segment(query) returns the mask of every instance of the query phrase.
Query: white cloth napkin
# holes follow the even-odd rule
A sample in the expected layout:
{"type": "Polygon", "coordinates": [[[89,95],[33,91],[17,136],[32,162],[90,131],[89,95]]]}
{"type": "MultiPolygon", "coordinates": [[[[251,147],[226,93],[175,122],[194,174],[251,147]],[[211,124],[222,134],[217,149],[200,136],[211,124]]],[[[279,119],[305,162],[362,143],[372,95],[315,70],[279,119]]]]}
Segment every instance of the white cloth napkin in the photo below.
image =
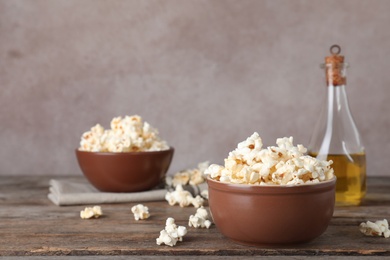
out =
{"type": "Polygon", "coordinates": [[[59,206],[72,205],[92,204],[111,203],[137,202],[156,201],[160,201],[165,199],[166,189],[156,189],[142,192],[122,193],[101,192],[95,188],[85,180],[79,180],[75,181],[67,180],[61,180],[51,179],[49,185],[50,183],[48,198],[55,204],[59,206]]]}
{"type": "MultiPolygon", "coordinates": [[[[126,193],[120,193],[102,192],[93,187],[86,179],[74,180],[60,180],[52,179],[49,184],[50,184],[48,197],[54,204],[59,206],[74,205],[92,204],[115,203],[138,202],[159,201],[163,201],[168,190],[160,187],[149,191],[126,193]]],[[[192,193],[193,196],[200,194],[202,190],[207,189],[207,184],[205,183],[199,185],[187,185],[182,188],[192,193]]]]}

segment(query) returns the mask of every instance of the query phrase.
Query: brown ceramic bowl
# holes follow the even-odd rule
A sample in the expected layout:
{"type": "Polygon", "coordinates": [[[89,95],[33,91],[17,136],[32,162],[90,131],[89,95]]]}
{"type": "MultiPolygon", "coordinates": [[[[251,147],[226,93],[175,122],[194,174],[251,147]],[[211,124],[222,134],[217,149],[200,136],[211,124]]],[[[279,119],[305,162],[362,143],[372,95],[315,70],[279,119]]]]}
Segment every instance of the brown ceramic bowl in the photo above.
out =
{"type": "Polygon", "coordinates": [[[165,176],[173,157],[174,149],[172,148],[162,151],[132,152],[117,153],[105,152],[92,152],[76,150],[76,156],[80,167],[83,173],[90,183],[100,191],[109,192],[133,192],[150,190],[159,184],[165,176]]]}
{"type": "Polygon", "coordinates": [[[239,184],[230,184],[217,181],[207,178],[209,190],[209,207],[215,224],[219,231],[228,238],[242,244],[255,245],[286,244],[300,243],[310,241],[321,235],[327,228],[333,214],[335,199],[335,188],[336,178],[322,183],[291,186],[259,186],[239,184]]]}

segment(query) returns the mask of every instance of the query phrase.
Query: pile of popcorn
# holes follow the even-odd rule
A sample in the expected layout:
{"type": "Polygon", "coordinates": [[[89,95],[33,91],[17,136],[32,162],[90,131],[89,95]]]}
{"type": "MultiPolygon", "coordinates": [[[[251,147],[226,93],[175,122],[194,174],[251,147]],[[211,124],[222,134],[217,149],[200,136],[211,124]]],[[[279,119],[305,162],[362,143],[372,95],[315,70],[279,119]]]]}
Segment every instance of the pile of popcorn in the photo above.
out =
{"type": "Polygon", "coordinates": [[[262,140],[256,131],[254,134],[239,144],[235,150],[229,153],[228,157],[224,161],[224,166],[213,164],[209,166],[205,172],[211,178],[218,181],[239,184],[276,185],[297,185],[307,183],[316,183],[328,180],[334,178],[334,172],[331,167],[332,161],[322,161],[310,156],[306,155],[307,149],[302,145],[293,146],[293,137],[278,138],[276,142],[277,146],[272,146],[262,149],[263,145],[262,140]]]}
{"type": "Polygon", "coordinates": [[[98,152],[126,152],[149,151],[160,151],[169,149],[168,144],[158,136],[158,130],[152,127],[147,122],[143,122],[142,118],[136,114],[132,116],[118,117],[113,118],[110,125],[112,129],[105,129],[99,124],[92,127],[91,130],[84,133],[81,138],[79,150],[83,151],[98,152]]]}

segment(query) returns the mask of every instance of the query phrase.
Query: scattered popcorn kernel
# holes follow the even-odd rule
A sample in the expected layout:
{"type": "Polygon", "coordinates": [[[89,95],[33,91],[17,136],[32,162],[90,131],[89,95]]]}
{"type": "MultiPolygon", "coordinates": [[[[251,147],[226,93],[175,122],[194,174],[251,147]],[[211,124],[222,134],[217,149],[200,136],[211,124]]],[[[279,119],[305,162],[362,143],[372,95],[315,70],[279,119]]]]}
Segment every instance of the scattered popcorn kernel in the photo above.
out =
{"type": "Polygon", "coordinates": [[[98,218],[103,214],[100,206],[95,206],[93,207],[86,207],[84,210],[80,211],[80,217],[83,219],[98,218]]]}
{"type": "Polygon", "coordinates": [[[151,127],[147,122],[143,122],[142,118],[136,114],[132,116],[118,117],[113,118],[110,124],[111,129],[105,130],[102,126],[98,124],[91,128],[91,130],[84,133],[81,138],[79,150],[83,151],[102,152],[125,152],[148,151],[157,151],[170,149],[166,142],[158,137],[158,130],[151,127]]]}
{"type": "Polygon", "coordinates": [[[150,216],[148,207],[145,206],[141,204],[139,204],[132,207],[131,210],[134,215],[135,220],[137,220],[137,221],[141,219],[141,220],[149,218],[150,216]]]}
{"type": "Polygon", "coordinates": [[[201,193],[201,197],[202,197],[208,200],[209,198],[209,193],[207,188],[206,190],[202,190],[201,193]]]}
{"type": "Polygon", "coordinates": [[[256,132],[242,142],[240,142],[235,150],[230,152],[228,156],[224,161],[224,166],[212,164],[203,172],[212,179],[223,182],[242,184],[265,185],[297,185],[307,183],[316,183],[334,178],[334,173],[331,167],[332,161],[322,161],[310,156],[306,155],[307,149],[302,145],[293,146],[293,137],[278,138],[276,141],[277,146],[271,146],[266,148],[262,148],[263,144],[262,140],[256,132]]]}
{"type": "Polygon", "coordinates": [[[166,220],[166,224],[165,229],[160,231],[160,235],[156,240],[157,245],[161,245],[164,244],[172,247],[175,246],[178,241],[182,241],[184,236],[186,235],[187,231],[186,227],[182,226],[178,226],[175,224],[175,220],[173,218],[169,218],[166,220]]]}
{"type": "Polygon", "coordinates": [[[180,184],[182,186],[190,184],[191,185],[197,185],[205,182],[205,177],[204,173],[206,169],[207,169],[209,165],[208,161],[200,163],[199,163],[197,168],[191,169],[187,169],[176,173],[171,177],[172,176],[167,177],[166,182],[169,186],[171,186],[175,187],[180,184]]]}
{"type": "Polygon", "coordinates": [[[186,207],[190,205],[192,205],[197,208],[203,205],[204,201],[202,197],[198,195],[194,198],[190,192],[183,189],[182,185],[180,184],[176,186],[175,191],[170,192],[168,191],[165,196],[165,198],[171,206],[178,204],[179,204],[180,207],[186,207]]]}
{"type": "Polygon", "coordinates": [[[366,222],[362,222],[359,226],[360,231],[365,235],[368,236],[382,236],[386,238],[389,238],[390,236],[390,232],[388,222],[386,219],[382,219],[384,220],[379,220],[374,223],[375,222],[368,221],[365,223],[366,222]]]}
{"type": "Polygon", "coordinates": [[[203,176],[203,172],[199,171],[200,170],[197,170],[193,171],[191,176],[190,179],[189,184],[192,185],[197,185],[202,183],[205,182],[205,178],[203,176]]]}
{"type": "Polygon", "coordinates": [[[185,185],[189,183],[190,179],[190,173],[186,171],[182,171],[184,172],[179,172],[175,174],[174,175],[172,179],[172,183],[173,187],[176,187],[178,185],[185,185]]]}
{"type": "Polygon", "coordinates": [[[210,227],[212,223],[208,218],[208,214],[207,210],[202,207],[201,207],[199,208],[198,208],[196,213],[195,215],[191,215],[189,219],[189,224],[187,224],[191,227],[200,228],[208,228],[210,227]]]}
{"type": "Polygon", "coordinates": [[[197,196],[192,199],[191,199],[190,203],[196,208],[200,208],[199,207],[203,206],[204,202],[204,200],[201,196],[197,195],[197,196]]]}

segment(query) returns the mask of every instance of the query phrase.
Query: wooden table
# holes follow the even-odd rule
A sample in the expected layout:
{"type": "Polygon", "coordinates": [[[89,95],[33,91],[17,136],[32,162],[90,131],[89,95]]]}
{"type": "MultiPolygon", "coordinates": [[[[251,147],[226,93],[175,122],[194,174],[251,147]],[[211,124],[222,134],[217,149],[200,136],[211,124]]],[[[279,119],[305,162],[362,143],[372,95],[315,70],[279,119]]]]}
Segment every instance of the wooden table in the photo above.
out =
{"type": "MultiPolygon", "coordinates": [[[[2,176],[0,180],[0,256],[16,256],[37,259],[47,258],[54,259],[70,258],[79,259],[81,255],[85,259],[123,259],[130,255],[134,259],[197,259],[201,256],[208,259],[245,259],[249,258],[274,259],[305,259],[315,255],[318,259],[355,259],[362,256],[370,256],[370,259],[382,259],[390,256],[390,238],[376,237],[367,237],[360,233],[358,226],[361,222],[369,220],[390,219],[390,178],[368,178],[368,193],[362,207],[337,207],[330,225],[324,234],[310,243],[290,246],[271,246],[255,247],[236,244],[220,234],[214,225],[209,229],[194,229],[187,226],[189,216],[195,213],[196,209],[192,207],[182,208],[178,206],[169,206],[166,201],[145,203],[152,215],[148,220],[135,221],[130,209],[135,203],[115,204],[101,204],[105,216],[99,219],[83,220],[78,215],[85,206],[72,206],[60,207],[47,200],[49,177],[14,177],[2,176]],[[167,216],[175,218],[178,225],[186,225],[189,233],[174,247],[156,245],[156,238],[164,227],[167,216]]],[[[66,177],[74,180],[83,177],[66,177]]]]}

